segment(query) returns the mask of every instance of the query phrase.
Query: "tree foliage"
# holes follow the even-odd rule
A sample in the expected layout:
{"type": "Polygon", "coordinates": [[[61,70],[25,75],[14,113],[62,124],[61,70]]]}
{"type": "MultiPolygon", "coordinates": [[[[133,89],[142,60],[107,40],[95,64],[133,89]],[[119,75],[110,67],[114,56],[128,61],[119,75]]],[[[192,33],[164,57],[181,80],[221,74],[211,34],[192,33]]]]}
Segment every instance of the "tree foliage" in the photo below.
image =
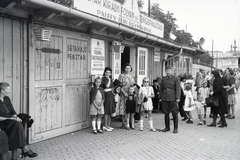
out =
{"type": "MultiPolygon", "coordinates": [[[[163,23],[164,25],[164,38],[167,39],[171,40],[170,37],[171,32],[173,34],[177,37],[174,41],[181,44],[193,47],[196,47],[196,45],[193,40],[191,34],[186,32],[183,30],[178,30],[179,27],[178,26],[176,23],[177,19],[174,17],[174,13],[169,12],[165,13],[163,11],[160,7],[158,3],[152,3],[151,6],[150,10],[150,14],[152,18],[163,23]]],[[[140,8],[140,9],[145,5],[143,1],[142,0],[138,0],[138,4],[140,8]]],[[[147,15],[147,13],[144,13],[143,11],[143,13],[147,15]]]]}
{"type": "Polygon", "coordinates": [[[193,57],[194,60],[199,60],[199,62],[200,62],[211,65],[213,61],[213,59],[208,52],[207,53],[199,55],[193,57]]]}

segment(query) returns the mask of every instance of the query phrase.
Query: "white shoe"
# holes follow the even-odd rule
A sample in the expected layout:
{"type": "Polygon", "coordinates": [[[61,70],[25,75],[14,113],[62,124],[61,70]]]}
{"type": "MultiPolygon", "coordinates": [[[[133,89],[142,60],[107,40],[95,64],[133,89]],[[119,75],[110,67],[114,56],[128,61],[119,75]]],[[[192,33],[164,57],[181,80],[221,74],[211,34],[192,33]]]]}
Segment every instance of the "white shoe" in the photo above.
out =
{"type": "Polygon", "coordinates": [[[150,131],[156,132],[156,129],[155,128],[151,128],[150,131]]]}

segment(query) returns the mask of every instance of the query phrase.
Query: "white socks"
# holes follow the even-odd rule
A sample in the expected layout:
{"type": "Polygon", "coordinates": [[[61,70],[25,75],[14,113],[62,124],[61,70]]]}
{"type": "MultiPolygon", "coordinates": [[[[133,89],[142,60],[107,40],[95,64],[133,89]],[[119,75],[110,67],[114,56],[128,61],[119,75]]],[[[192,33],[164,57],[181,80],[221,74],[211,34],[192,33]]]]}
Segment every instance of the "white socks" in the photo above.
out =
{"type": "Polygon", "coordinates": [[[138,121],[140,122],[140,128],[143,128],[143,120],[138,121]]]}
{"type": "Polygon", "coordinates": [[[93,130],[96,130],[96,121],[92,121],[92,124],[93,130]]]}
{"type": "Polygon", "coordinates": [[[153,121],[151,120],[149,120],[149,124],[151,129],[153,128],[153,121]]]}
{"type": "Polygon", "coordinates": [[[100,130],[101,126],[101,121],[97,121],[97,130],[100,130]]]}

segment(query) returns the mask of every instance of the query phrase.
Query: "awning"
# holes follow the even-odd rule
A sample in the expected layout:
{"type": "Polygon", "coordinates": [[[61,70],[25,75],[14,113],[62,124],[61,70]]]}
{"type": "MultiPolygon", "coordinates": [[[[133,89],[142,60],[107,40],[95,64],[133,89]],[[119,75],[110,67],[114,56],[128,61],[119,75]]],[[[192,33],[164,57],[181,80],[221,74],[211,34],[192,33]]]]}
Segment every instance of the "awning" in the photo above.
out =
{"type": "Polygon", "coordinates": [[[131,40],[142,43],[146,43],[153,46],[157,46],[163,49],[170,51],[175,51],[179,52],[181,48],[185,51],[183,52],[192,53],[197,52],[201,53],[205,53],[205,51],[178,44],[157,36],[148,34],[120,24],[83,12],[70,7],[65,6],[51,1],[45,0],[3,0],[0,4],[1,7],[6,7],[6,9],[11,9],[15,8],[18,9],[24,9],[28,11],[30,15],[34,16],[34,21],[44,21],[48,23],[52,23],[51,19],[55,18],[55,20],[59,20],[59,24],[60,26],[62,21],[66,22],[69,27],[80,29],[89,28],[96,33],[102,34],[106,35],[106,34],[114,38],[125,39],[131,40]]]}

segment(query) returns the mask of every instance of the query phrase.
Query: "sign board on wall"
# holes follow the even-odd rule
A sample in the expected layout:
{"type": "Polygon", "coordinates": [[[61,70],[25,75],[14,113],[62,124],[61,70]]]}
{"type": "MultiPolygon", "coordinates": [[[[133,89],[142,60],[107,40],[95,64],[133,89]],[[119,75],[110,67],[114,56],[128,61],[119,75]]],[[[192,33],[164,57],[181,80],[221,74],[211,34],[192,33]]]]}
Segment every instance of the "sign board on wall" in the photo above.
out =
{"type": "Polygon", "coordinates": [[[104,71],[105,65],[105,44],[103,40],[96,39],[92,39],[91,42],[91,58],[92,56],[91,63],[91,75],[102,75],[104,71]]]}
{"type": "Polygon", "coordinates": [[[160,62],[160,48],[159,47],[155,47],[154,50],[154,61],[156,62],[160,62]]]}
{"type": "Polygon", "coordinates": [[[149,34],[156,35],[162,38],[163,38],[164,26],[164,24],[149,17],[140,13],[137,2],[137,0],[80,0],[76,1],[74,1],[74,8],[81,11],[106,19],[110,21],[116,22],[117,24],[121,24],[128,27],[144,32],[149,34]]]}

